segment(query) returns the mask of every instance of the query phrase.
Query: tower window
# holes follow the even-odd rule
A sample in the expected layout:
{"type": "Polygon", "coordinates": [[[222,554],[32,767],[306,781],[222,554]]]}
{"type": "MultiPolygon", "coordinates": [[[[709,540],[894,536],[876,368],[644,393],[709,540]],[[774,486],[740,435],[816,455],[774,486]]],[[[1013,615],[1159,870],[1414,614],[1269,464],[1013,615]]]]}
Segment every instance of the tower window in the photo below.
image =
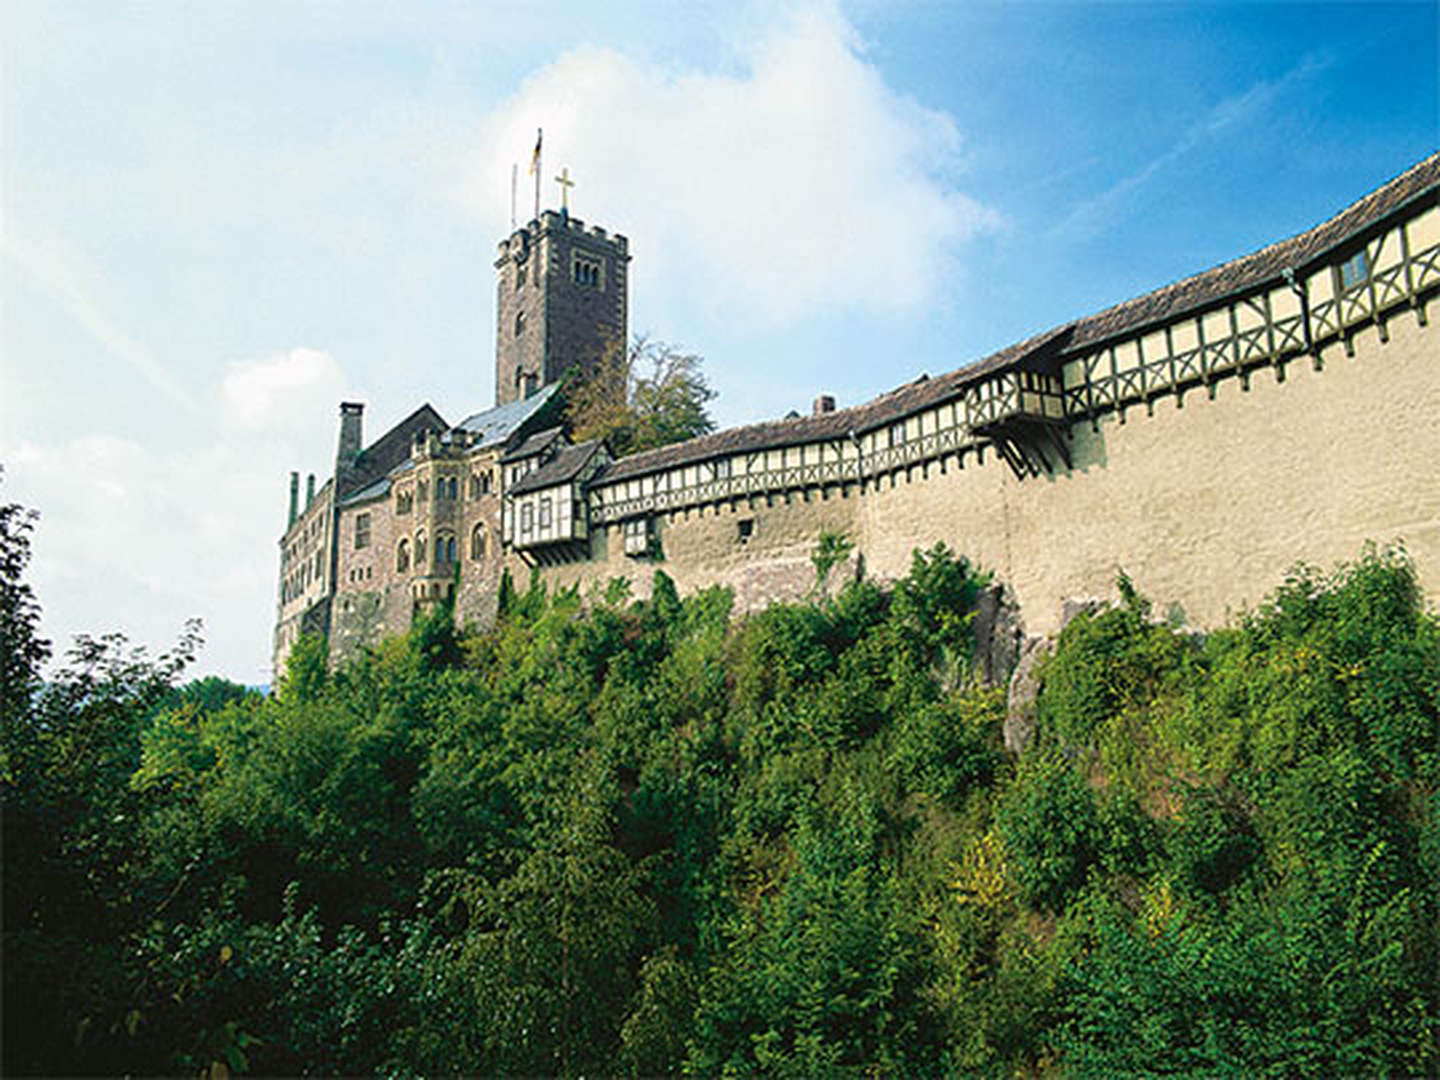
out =
{"type": "Polygon", "coordinates": [[[602,261],[596,257],[575,253],[572,257],[572,277],[575,282],[580,285],[593,288],[603,288],[602,281],[602,261]]]}
{"type": "Polygon", "coordinates": [[[517,268],[515,279],[515,288],[520,289],[525,285],[527,278],[527,267],[522,265],[517,268]]]}
{"type": "Polygon", "coordinates": [[[354,530],[354,546],[356,550],[367,548],[370,543],[370,536],[371,522],[369,513],[361,513],[356,516],[354,530]]]}
{"type": "Polygon", "coordinates": [[[523,334],[525,327],[526,320],[524,310],[516,313],[514,324],[514,336],[518,338],[523,334]]]}
{"type": "Polygon", "coordinates": [[[485,559],[487,543],[486,529],[484,523],[477,523],[474,527],[471,534],[471,560],[479,561],[485,559]]]}

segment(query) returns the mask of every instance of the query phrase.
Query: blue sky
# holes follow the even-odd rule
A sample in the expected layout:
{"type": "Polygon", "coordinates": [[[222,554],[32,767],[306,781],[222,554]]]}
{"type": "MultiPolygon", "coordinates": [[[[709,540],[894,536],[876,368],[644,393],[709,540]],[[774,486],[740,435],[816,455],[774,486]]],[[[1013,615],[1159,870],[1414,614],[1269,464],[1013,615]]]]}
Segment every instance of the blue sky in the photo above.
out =
{"type": "Polygon", "coordinates": [[[42,511],[32,574],[53,637],[120,630],[162,649],[190,614],[205,618],[209,645],[197,670],[265,682],[288,469],[326,473],[341,398],[366,400],[369,437],[426,400],[455,420],[493,401],[493,245],[509,228],[509,173],[545,126],[545,204],[558,202],[553,174],[570,169],[575,215],[627,234],[632,250],[631,328],[705,355],[722,424],[782,415],[826,391],[850,405],[925,372],[950,370],[1008,343],[1311,227],[1440,146],[1440,7],[1435,3],[674,3],[74,2],[11,0],[0,11],[3,236],[0,240],[0,496],[42,511]]]}

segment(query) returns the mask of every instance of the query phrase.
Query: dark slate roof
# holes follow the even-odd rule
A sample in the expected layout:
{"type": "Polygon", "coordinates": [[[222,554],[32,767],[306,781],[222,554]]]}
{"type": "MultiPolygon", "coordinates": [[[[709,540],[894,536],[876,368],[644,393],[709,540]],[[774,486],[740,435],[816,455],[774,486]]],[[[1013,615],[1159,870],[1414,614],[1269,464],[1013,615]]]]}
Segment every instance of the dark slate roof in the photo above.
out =
{"type": "Polygon", "coordinates": [[[540,431],[530,436],[517,447],[503,456],[501,460],[506,463],[522,460],[542,452],[553,445],[563,435],[563,427],[557,426],[540,431]]]}
{"type": "Polygon", "coordinates": [[[427,403],[417,409],[361,452],[353,467],[336,478],[341,482],[337,493],[342,500],[369,487],[390,473],[396,466],[409,459],[413,438],[417,433],[427,430],[443,431],[449,427],[440,414],[427,403]]]}
{"type": "Polygon", "coordinates": [[[845,437],[877,428],[956,395],[965,385],[1008,368],[1052,370],[1064,354],[1194,312],[1280,279],[1288,267],[1300,271],[1336,247],[1426,196],[1432,198],[1440,179],[1440,156],[1438,152],[1310,231],[1005,348],[977,362],[935,378],[924,376],[862,405],[826,414],[768,421],[730,429],[622,458],[607,466],[597,481],[607,483],[720,456],[845,437]]]}
{"type": "Polygon", "coordinates": [[[514,484],[509,490],[511,494],[519,494],[559,485],[573,480],[603,446],[602,441],[597,439],[560,449],[553,458],[540,468],[529,473],[514,484]]]}
{"type": "Polygon", "coordinates": [[[478,438],[474,446],[483,447],[505,442],[527,422],[538,414],[555,396],[559,388],[559,383],[551,383],[529,397],[471,415],[456,426],[478,438]]]}
{"type": "Polygon", "coordinates": [[[368,501],[388,495],[391,485],[389,477],[382,477],[364,488],[354,492],[340,500],[339,505],[345,506],[368,501]]]}

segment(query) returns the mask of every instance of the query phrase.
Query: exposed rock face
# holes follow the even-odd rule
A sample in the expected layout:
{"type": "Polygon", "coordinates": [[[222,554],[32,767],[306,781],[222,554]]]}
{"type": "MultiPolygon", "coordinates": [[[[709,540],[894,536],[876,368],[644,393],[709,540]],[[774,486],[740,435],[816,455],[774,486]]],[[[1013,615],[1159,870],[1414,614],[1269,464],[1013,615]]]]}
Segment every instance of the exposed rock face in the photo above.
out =
{"type": "MultiPolygon", "coordinates": [[[[1037,724],[1037,702],[1041,684],[1038,672],[1041,662],[1054,653],[1059,632],[1055,638],[1032,637],[1024,640],[1008,684],[1006,717],[1003,729],[1004,744],[1007,751],[1018,755],[1024,752],[1033,740],[1037,724]]],[[[1096,614],[1108,606],[1104,600],[1096,598],[1077,599],[1067,598],[1063,601],[1060,631],[1080,614],[1096,614]]]]}
{"type": "Polygon", "coordinates": [[[1026,640],[1009,683],[1006,717],[1003,730],[1004,745],[1007,751],[1018,755],[1024,752],[1032,742],[1037,723],[1036,707],[1040,685],[1037,668],[1041,661],[1054,652],[1054,642],[1046,638],[1033,637],[1026,640]]]}
{"type": "Polygon", "coordinates": [[[1005,685],[1020,658],[1024,634],[1023,627],[1013,595],[1001,584],[994,584],[984,590],[978,598],[973,629],[976,641],[975,665],[984,685],[989,688],[1005,685]]]}

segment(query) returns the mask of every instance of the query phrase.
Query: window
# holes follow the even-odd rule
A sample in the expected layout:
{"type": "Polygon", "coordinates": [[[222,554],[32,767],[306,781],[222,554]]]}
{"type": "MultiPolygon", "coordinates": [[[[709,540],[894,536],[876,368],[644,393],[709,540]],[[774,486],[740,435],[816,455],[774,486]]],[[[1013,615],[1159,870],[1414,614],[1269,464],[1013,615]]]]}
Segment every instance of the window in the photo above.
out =
{"type": "Polygon", "coordinates": [[[426,558],[427,551],[426,544],[426,536],[423,530],[416,534],[415,542],[414,557],[416,567],[424,565],[426,558]]]}
{"type": "Polygon", "coordinates": [[[413,503],[413,494],[407,491],[397,493],[396,500],[396,515],[403,515],[408,514],[412,511],[413,503]]]}
{"type": "Polygon", "coordinates": [[[1348,290],[1358,287],[1368,279],[1369,271],[1367,253],[1362,249],[1341,265],[1340,270],[1341,285],[1343,289],[1348,290]]]}
{"type": "Polygon", "coordinates": [[[521,532],[522,536],[528,536],[533,530],[533,517],[534,507],[532,503],[526,502],[521,506],[520,511],[521,532]]]}
{"type": "Polygon", "coordinates": [[[731,475],[731,460],[727,458],[716,461],[714,464],[714,475],[716,479],[728,479],[731,475]]]}
{"type": "Polygon", "coordinates": [[[417,498],[422,504],[428,499],[428,483],[422,480],[417,483],[417,498]]]}
{"type": "Polygon", "coordinates": [[[597,257],[576,253],[572,256],[572,277],[575,283],[583,286],[597,289],[602,287],[602,262],[597,257]]]}
{"type": "Polygon", "coordinates": [[[354,549],[359,550],[368,547],[370,543],[371,521],[369,513],[361,513],[356,516],[354,528],[354,549]]]}
{"type": "Polygon", "coordinates": [[[454,500],[458,498],[458,482],[457,478],[452,477],[448,480],[447,489],[449,499],[454,500]]]}
{"type": "Polygon", "coordinates": [[[478,498],[481,492],[479,476],[473,473],[469,475],[468,496],[471,500],[478,498]]]}
{"type": "Polygon", "coordinates": [[[514,324],[514,335],[517,339],[523,334],[525,327],[526,320],[524,310],[516,313],[514,324]]]}
{"type": "Polygon", "coordinates": [[[642,556],[648,554],[650,549],[650,522],[648,518],[637,518],[626,521],[623,526],[624,553],[628,556],[642,556]]]}
{"type": "Polygon", "coordinates": [[[891,425],[889,429],[889,443],[891,447],[896,447],[903,446],[906,441],[906,430],[905,423],[902,421],[891,425]]]}
{"type": "Polygon", "coordinates": [[[515,287],[517,290],[521,288],[525,285],[527,278],[527,267],[522,265],[517,268],[515,279],[515,287]]]}
{"type": "Polygon", "coordinates": [[[755,523],[753,518],[746,518],[737,522],[737,539],[742,544],[748,543],[748,541],[754,534],[754,525],[755,523]]]}
{"type": "Polygon", "coordinates": [[[445,560],[449,563],[454,563],[456,554],[456,542],[454,536],[448,536],[445,542],[445,560]]]}
{"type": "Polygon", "coordinates": [[[540,499],[539,508],[539,528],[546,529],[550,527],[552,523],[553,504],[551,496],[545,496],[540,499]]]}
{"type": "Polygon", "coordinates": [[[471,545],[470,556],[473,561],[482,561],[486,557],[487,537],[486,528],[483,523],[479,523],[474,526],[471,535],[471,545]]]}

